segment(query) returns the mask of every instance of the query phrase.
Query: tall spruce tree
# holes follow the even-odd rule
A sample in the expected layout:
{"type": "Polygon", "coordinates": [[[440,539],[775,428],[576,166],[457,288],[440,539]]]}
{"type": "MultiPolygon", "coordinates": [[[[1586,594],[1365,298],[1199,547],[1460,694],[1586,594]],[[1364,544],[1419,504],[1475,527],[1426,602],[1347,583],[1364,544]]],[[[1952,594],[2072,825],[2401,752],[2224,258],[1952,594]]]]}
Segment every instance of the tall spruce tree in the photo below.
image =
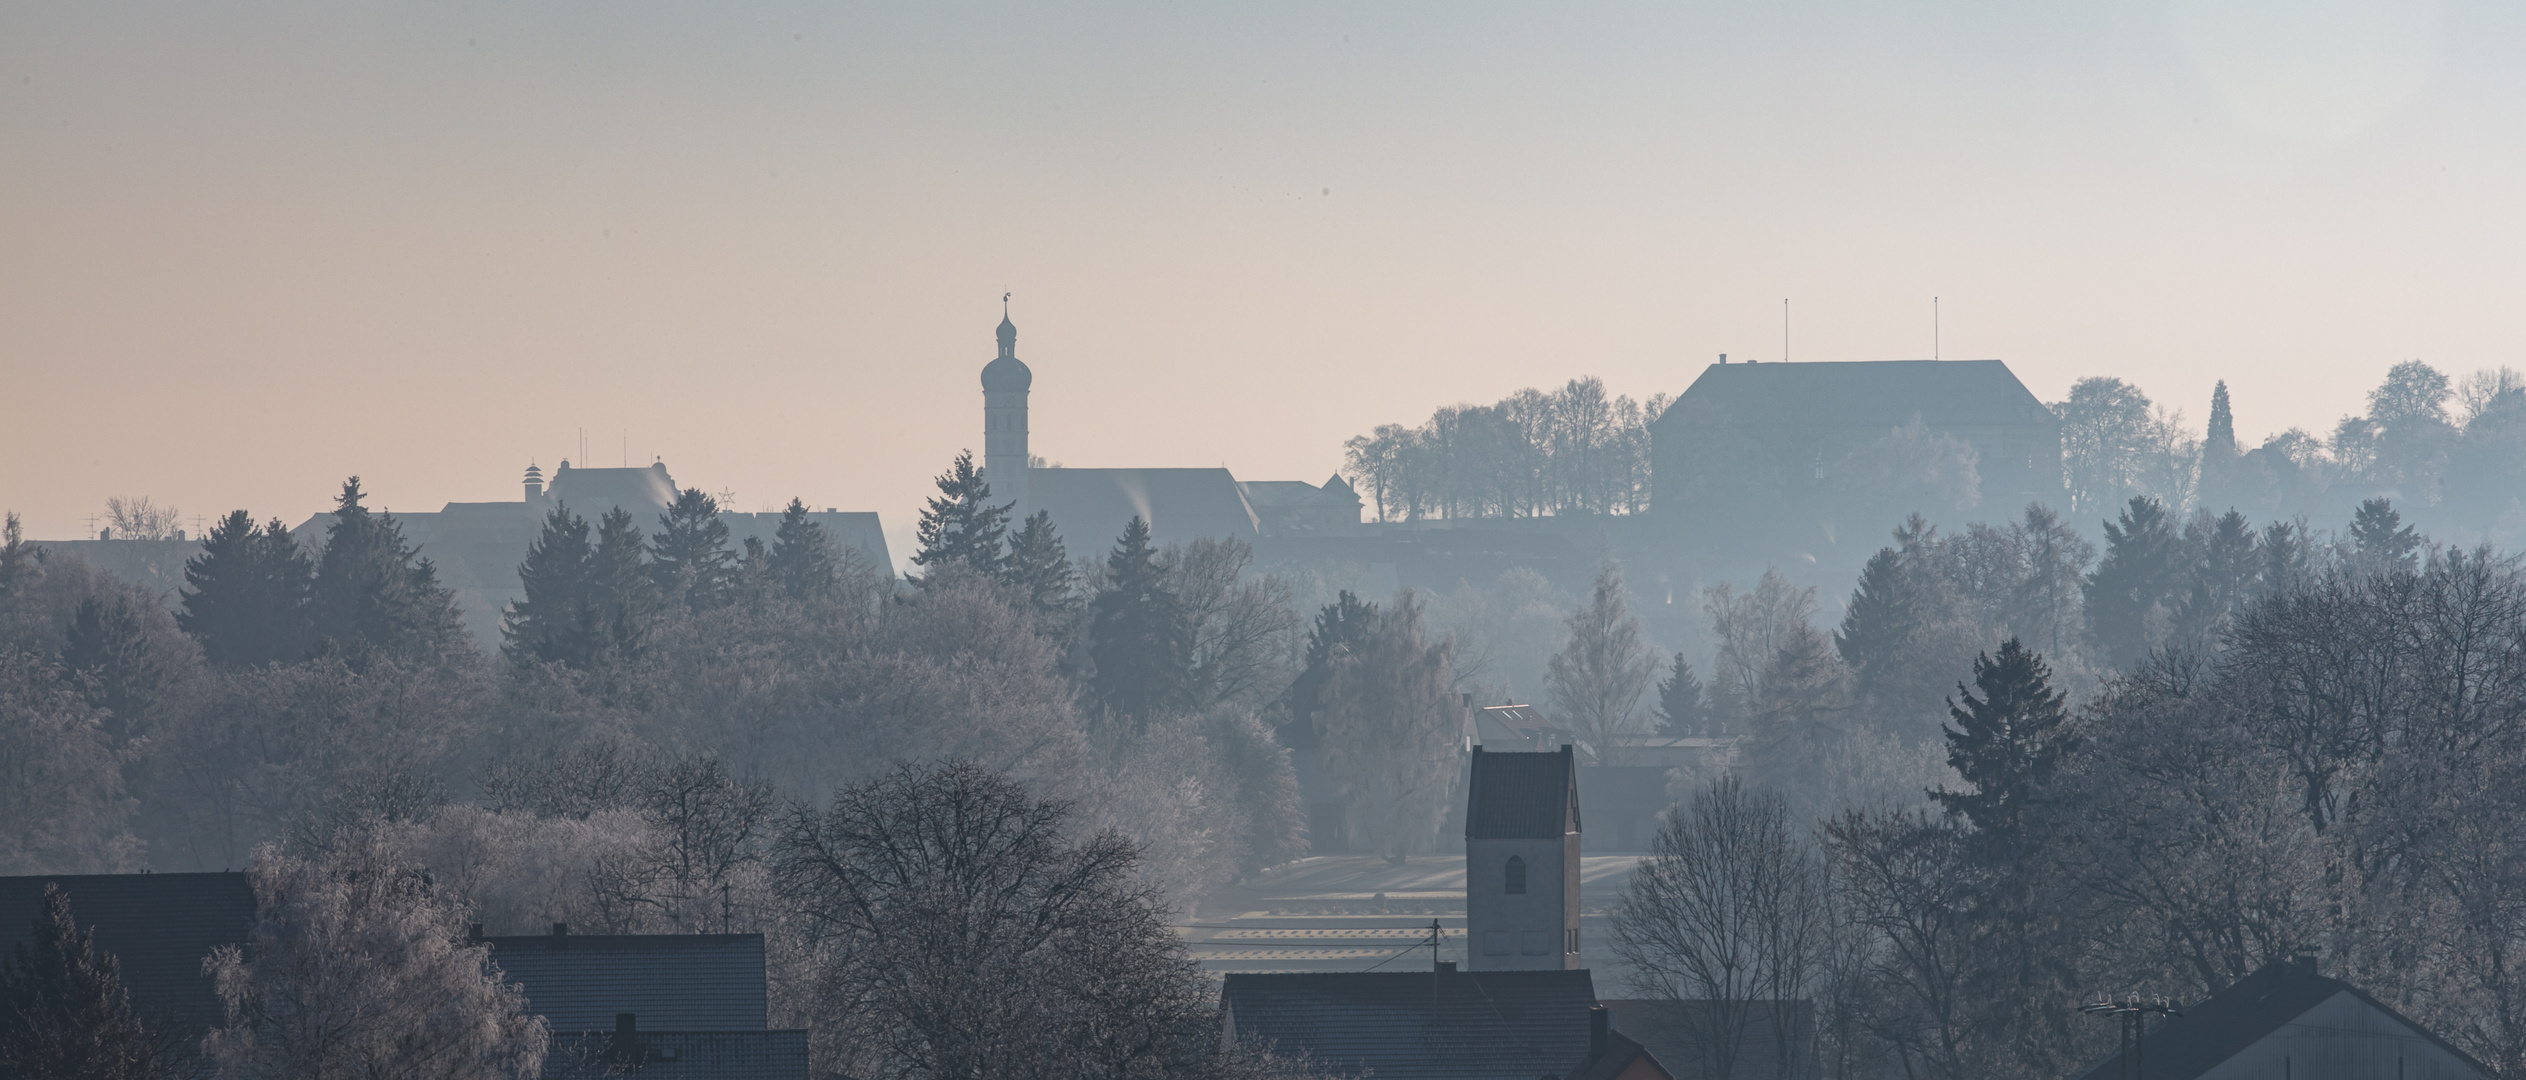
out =
{"type": "Polygon", "coordinates": [[[1008,504],[993,505],[990,488],[974,465],[970,450],[957,455],[948,471],[934,478],[941,495],[928,499],[915,531],[920,546],[912,561],[929,572],[924,579],[958,568],[996,577],[1001,572],[1004,558],[1003,541],[1011,508],[1008,504]]]}
{"type": "Polygon", "coordinates": [[[589,581],[600,625],[604,628],[605,643],[613,656],[627,659],[641,654],[662,601],[647,561],[649,548],[631,512],[616,506],[600,519],[590,560],[589,581]]]}
{"type": "Polygon", "coordinates": [[[70,687],[90,705],[107,713],[107,731],[117,745],[135,733],[144,715],[157,700],[171,673],[168,664],[161,660],[143,624],[144,613],[126,596],[86,598],[76,607],[58,661],[70,687]]]}
{"type": "Polygon", "coordinates": [[[2257,533],[2242,514],[2232,509],[2219,518],[2188,527],[2187,546],[2198,552],[2173,620],[2175,639],[2184,647],[2205,655],[2214,652],[2234,615],[2257,594],[2256,584],[2262,573],[2262,555],[2257,549],[2257,533]]]}
{"type": "Polygon", "coordinates": [[[558,502],[546,517],[518,572],[523,596],[510,604],[502,623],[503,651],[516,664],[559,663],[582,670],[593,666],[603,651],[604,634],[592,579],[593,555],[587,522],[558,502]]]}
{"type": "Polygon", "coordinates": [[[313,565],[277,517],[258,530],[246,510],[232,511],[202,539],[203,551],[187,561],[178,625],[201,644],[205,659],[213,665],[234,669],[298,659],[309,644],[313,565]]]}
{"type": "Polygon", "coordinates": [[[1282,744],[1294,749],[1315,749],[1321,744],[1322,733],[1318,719],[1325,688],[1332,676],[1333,665],[1341,657],[1357,650],[1376,632],[1379,604],[1362,600],[1348,590],[1340,590],[1334,603],[1322,606],[1310,629],[1301,671],[1284,695],[1279,726],[1282,744]]]}
{"type": "Polygon", "coordinates": [[[2154,499],[2134,496],[2122,510],[2117,521],[2104,523],[2108,549],[2085,586],[2085,602],[2091,635],[2114,666],[2128,667],[2145,657],[2156,644],[2150,632],[2153,611],[2162,619],[2179,581],[2183,553],[2181,539],[2168,520],[2164,507],[2154,499]]]}
{"type": "Polygon", "coordinates": [[[1961,701],[1949,699],[1951,725],[1942,727],[1949,750],[1949,762],[1969,790],[1933,789],[1929,795],[1952,814],[1969,820],[1994,853],[2005,857],[2021,851],[2028,807],[2041,793],[2072,743],[2063,726],[2067,718],[2065,695],[2049,686],[2050,671],[2041,658],[2013,638],[2003,643],[1996,656],[1981,653],[1974,662],[1974,688],[1958,685],[1961,701]]]}
{"type": "Polygon", "coordinates": [[[2417,570],[2422,542],[2415,527],[2402,524],[2400,516],[2387,498],[2367,499],[2358,507],[2349,531],[2357,561],[2364,571],[2385,573],[2409,573],[2417,570]]]}
{"type": "Polygon", "coordinates": [[[1674,654],[1668,676],[1657,684],[1657,700],[1654,708],[1659,734],[1669,736],[1695,736],[1709,734],[1710,712],[1703,687],[1682,652],[1674,654]]]}
{"type": "Polygon", "coordinates": [[[2310,554],[2304,527],[2298,523],[2275,521],[2264,526],[2257,548],[2261,563],[2258,580],[2258,598],[2285,595],[2308,583],[2310,572],[2310,554]]]}
{"type": "Polygon", "coordinates": [[[1091,605],[1090,654],[1094,669],[1089,689],[1108,720],[1128,724],[1135,733],[1144,732],[1151,719],[1186,706],[1192,659],[1190,627],[1180,600],[1170,588],[1165,567],[1151,545],[1147,521],[1135,515],[1107,559],[1106,574],[1091,605]]]}
{"type": "Polygon", "coordinates": [[[318,648],[360,658],[379,654],[407,660],[434,661],[460,657],[467,647],[452,591],[438,584],[434,566],[407,542],[392,514],[372,514],[364,505],[358,476],[345,481],[323,551],[317,560],[311,589],[312,627],[318,648]]]}
{"type": "Polygon", "coordinates": [[[2238,454],[2229,392],[2223,379],[2215,383],[2203,449],[2206,461],[2213,459],[2224,462],[2238,454]]]}
{"type": "Polygon", "coordinates": [[[821,524],[809,520],[809,512],[802,500],[794,497],[785,509],[766,557],[765,570],[773,589],[780,595],[797,602],[830,597],[837,587],[836,562],[830,541],[821,524]]]}
{"type": "Polygon", "coordinates": [[[1873,694],[1893,676],[1914,647],[1921,616],[1901,553],[1894,547],[1882,548],[1866,562],[1833,641],[1842,661],[1854,674],[1859,692],[1864,695],[1873,694]]]}
{"type": "Polygon", "coordinates": [[[1037,511],[1010,537],[1003,575],[1026,598],[1029,606],[1039,617],[1055,618],[1074,611],[1079,576],[1047,511],[1037,511]]]}
{"type": "Polygon", "coordinates": [[[671,602],[681,602],[695,612],[715,609],[730,601],[737,577],[737,554],[729,547],[729,527],[719,519],[720,508],[715,499],[695,487],[682,490],[660,519],[661,529],[653,538],[650,568],[660,594],[671,602]]]}
{"type": "Polygon", "coordinates": [[[18,944],[0,971],[0,1076],[76,1080],[155,1080],[170,1074],[172,1041],[145,1026],[120,982],[118,958],[96,950],[93,929],[82,933],[74,920],[67,894],[57,885],[47,884],[28,942],[18,944]]]}

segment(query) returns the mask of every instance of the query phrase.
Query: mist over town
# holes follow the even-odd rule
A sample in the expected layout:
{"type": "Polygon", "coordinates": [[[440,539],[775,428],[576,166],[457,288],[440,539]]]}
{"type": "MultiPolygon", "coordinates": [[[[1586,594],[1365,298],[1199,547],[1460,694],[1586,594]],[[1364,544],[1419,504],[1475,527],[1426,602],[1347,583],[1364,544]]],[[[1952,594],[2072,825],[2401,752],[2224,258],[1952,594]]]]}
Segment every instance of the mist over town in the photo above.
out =
{"type": "Polygon", "coordinates": [[[2169,0],[2108,14],[1904,7],[850,10],[112,8],[32,3],[0,13],[0,1074],[0,1078],[1667,1080],[2519,1080],[2526,1072],[2526,334],[2514,317],[2520,15],[2461,3],[2169,0]]]}

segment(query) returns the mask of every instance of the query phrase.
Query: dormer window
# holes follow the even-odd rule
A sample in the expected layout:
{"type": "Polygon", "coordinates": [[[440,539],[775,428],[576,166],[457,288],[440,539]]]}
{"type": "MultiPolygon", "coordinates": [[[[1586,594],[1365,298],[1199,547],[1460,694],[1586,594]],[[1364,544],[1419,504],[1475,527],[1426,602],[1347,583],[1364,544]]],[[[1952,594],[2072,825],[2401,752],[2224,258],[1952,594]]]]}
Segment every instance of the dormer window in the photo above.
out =
{"type": "Polygon", "coordinates": [[[1504,874],[1505,886],[1505,894],[1520,895],[1527,893],[1527,866],[1522,856],[1511,856],[1506,862],[1504,874]]]}

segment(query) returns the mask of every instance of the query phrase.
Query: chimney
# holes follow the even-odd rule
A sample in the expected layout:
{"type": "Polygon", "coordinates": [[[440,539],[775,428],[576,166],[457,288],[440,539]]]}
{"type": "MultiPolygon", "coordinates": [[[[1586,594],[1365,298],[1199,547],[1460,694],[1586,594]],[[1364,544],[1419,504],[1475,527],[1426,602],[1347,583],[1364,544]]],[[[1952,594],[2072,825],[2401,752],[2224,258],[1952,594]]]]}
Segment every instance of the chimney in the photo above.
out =
{"type": "Polygon", "coordinates": [[[484,937],[484,924],[478,922],[469,924],[468,941],[481,941],[484,937]]]}
{"type": "Polygon", "coordinates": [[[552,925],[552,936],[560,937],[567,936],[569,932],[567,922],[554,922],[552,925]]]}
{"type": "Polygon", "coordinates": [[[1610,1030],[1610,1012],[1604,1005],[1600,1004],[1591,1007],[1589,1015],[1590,1029],[1590,1047],[1588,1060],[1591,1064],[1601,1059],[1607,1053],[1610,1030]]]}
{"type": "Polygon", "coordinates": [[[1727,354],[1720,352],[1718,361],[1720,365],[1725,365],[1727,362],[1727,354]]]}
{"type": "Polygon", "coordinates": [[[637,1032],[636,1013],[616,1013],[616,1027],[605,1054],[608,1064],[617,1069],[632,1069],[642,1063],[644,1056],[641,1051],[637,1032]]]}

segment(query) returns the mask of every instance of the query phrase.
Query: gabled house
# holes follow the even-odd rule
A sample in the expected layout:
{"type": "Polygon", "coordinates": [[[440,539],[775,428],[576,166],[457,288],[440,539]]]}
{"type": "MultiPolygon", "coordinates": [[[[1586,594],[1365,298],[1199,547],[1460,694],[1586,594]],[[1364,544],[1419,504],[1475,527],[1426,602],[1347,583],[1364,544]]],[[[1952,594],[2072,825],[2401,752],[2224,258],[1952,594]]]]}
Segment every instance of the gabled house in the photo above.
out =
{"type": "Polygon", "coordinates": [[[2300,957],[2275,962],[2147,1031],[2129,1061],[2120,1052],[2075,1075],[2076,1080],[2124,1080],[2143,1070],[2148,1080],[2490,1080],[2489,1067],[2354,986],[2319,974],[2313,957],[2300,957]]]}
{"type": "Polygon", "coordinates": [[[1592,977],[1586,970],[1460,971],[1450,962],[1429,971],[1228,974],[1222,989],[1222,1022],[1230,1040],[1287,1054],[1304,1053],[1314,1064],[1340,1076],[1367,1073],[1380,1080],[1533,1080],[1582,1060],[1589,1048],[1588,1011],[1596,1004],[1592,977]]]}
{"type": "Polygon", "coordinates": [[[486,937],[493,963],[524,990],[529,1010],[544,1017],[554,1035],[543,1076],[551,1080],[626,1074],[666,1080],[802,1080],[809,1074],[806,1031],[768,1029],[768,994],[763,936],[759,934],[595,935],[570,934],[566,924],[555,924],[552,934],[486,937]]]}

